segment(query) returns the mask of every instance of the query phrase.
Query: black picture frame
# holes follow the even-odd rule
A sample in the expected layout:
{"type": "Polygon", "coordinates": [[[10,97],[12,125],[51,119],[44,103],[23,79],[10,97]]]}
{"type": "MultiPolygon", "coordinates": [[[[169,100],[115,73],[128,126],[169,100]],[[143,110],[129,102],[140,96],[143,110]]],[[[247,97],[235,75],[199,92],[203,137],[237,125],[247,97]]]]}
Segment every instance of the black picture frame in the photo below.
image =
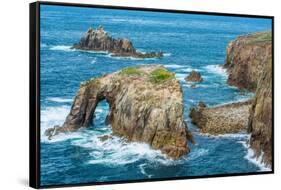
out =
{"type": "Polygon", "coordinates": [[[29,110],[30,108],[29,115],[29,185],[34,188],[47,188],[60,187],[83,186],[91,185],[114,184],[129,183],[158,181],[177,180],[201,178],[226,177],[268,174],[274,174],[274,16],[240,14],[196,11],[178,10],[171,10],[150,8],[132,7],[119,6],[99,5],[85,4],[73,3],[51,2],[40,1],[40,2],[29,3],[29,44],[30,45],[29,54],[30,63],[29,68],[29,110]],[[272,99],[272,119],[272,169],[271,171],[267,171],[243,173],[225,174],[200,176],[177,177],[158,179],[128,180],[105,182],[100,182],[84,183],[60,185],[55,185],[41,186],[40,182],[40,114],[40,5],[47,5],[64,6],[79,7],[102,8],[107,9],[130,10],[141,11],[164,12],[170,13],[193,14],[205,15],[228,16],[235,17],[258,18],[264,18],[271,19],[272,23],[272,99]]]}

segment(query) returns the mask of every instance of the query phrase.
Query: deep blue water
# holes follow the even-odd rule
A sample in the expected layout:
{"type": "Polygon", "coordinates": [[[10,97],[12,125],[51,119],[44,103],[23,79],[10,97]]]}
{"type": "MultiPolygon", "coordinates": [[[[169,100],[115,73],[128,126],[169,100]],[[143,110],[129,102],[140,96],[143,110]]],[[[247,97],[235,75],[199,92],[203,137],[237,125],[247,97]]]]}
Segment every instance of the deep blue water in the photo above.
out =
{"type": "Polygon", "coordinates": [[[251,98],[252,93],[242,92],[226,84],[227,75],[220,65],[224,64],[226,45],[239,35],[271,29],[271,21],[266,19],[260,19],[184,14],[162,13],[84,8],[41,5],[41,124],[41,134],[43,134],[45,129],[56,124],[61,125],[69,111],[72,101],[81,82],[98,75],[113,72],[128,66],[143,64],[163,64],[170,70],[176,73],[176,77],[181,81],[184,97],[185,113],[185,119],[196,140],[197,144],[191,145],[191,153],[176,161],[169,160],[158,151],[150,149],[148,145],[139,143],[128,143],[117,137],[102,143],[98,137],[111,132],[111,127],[105,125],[104,120],[108,110],[107,102],[101,102],[97,108],[93,127],[70,134],[59,135],[51,141],[41,136],[41,185],[51,185],[96,182],[187,176],[197,176],[219,174],[242,173],[261,171],[265,169],[254,160],[250,160],[251,150],[246,149],[246,142],[249,136],[245,134],[233,134],[216,137],[204,136],[197,131],[196,127],[191,124],[188,116],[189,108],[200,101],[204,101],[210,106],[251,98]],[[114,58],[107,54],[69,50],[70,46],[78,41],[84,33],[90,26],[96,27],[102,24],[107,32],[116,37],[125,37],[130,39],[139,51],[165,51],[165,56],[160,59],[152,59],[140,60],[136,59],[114,58]],[[182,79],[193,69],[200,71],[205,80],[194,89],[182,79]]]}

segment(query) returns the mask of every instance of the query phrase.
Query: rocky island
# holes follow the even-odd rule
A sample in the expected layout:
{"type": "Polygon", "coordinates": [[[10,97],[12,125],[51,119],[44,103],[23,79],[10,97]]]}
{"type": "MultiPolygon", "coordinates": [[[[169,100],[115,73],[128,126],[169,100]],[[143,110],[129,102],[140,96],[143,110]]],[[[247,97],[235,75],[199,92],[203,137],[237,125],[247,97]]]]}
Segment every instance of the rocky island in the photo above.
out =
{"type": "Polygon", "coordinates": [[[79,43],[73,45],[72,49],[84,50],[91,51],[105,51],[112,54],[112,56],[124,57],[145,58],[159,58],[163,57],[163,52],[148,52],[146,53],[138,52],[133,45],[133,44],[130,40],[125,38],[121,39],[116,39],[112,37],[106,32],[102,26],[99,26],[96,30],[91,28],[90,27],[84,36],[80,39],[79,43]]]}
{"type": "Polygon", "coordinates": [[[94,78],[81,84],[73,103],[70,112],[62,126],[56,126],[45,131],[45,135],[49,136],[49,139],[60,133],[75,131],[81,128],[90,126],[93,120],[96,106],[100,101],[105,100],[108,102],[110,109],[106,119],[112,128],[113,134],[125,138],[130,141],[143,142],[149,144],[152,148],[157,149],[171,158],[176,159],[189,152],[188,141],[194,142],[192,136],[188,129],[183,117],[183,100],[181,87],[174,74],[168,71],[162,65],[151,65],[149,66],[140,66],[125,68],[120,71],[100,77],[94,78]]]}

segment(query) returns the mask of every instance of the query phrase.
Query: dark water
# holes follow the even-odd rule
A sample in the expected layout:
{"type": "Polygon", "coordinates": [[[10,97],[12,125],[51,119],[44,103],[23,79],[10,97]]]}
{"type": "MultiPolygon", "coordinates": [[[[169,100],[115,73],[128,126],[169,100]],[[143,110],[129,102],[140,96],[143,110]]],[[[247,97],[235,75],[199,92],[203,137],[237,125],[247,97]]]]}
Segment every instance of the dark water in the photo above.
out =
{"type": "Polygon", "coordinates": [[[226,45],[239,35],[271,29],[271,21],[264,19],[255,19],[185,14],[156,13],[150,12],[126,11],[85,8],[41,6],[41,131],[42,135],[46,128],[62,124],[70,109],[71,104],[80,83],[92,77],[115,71],[128,66],[143,64],[163,64],[170,70],[176,73],[176,77],[181,81],[184,95],[185,113],[185,118],[190,129],[193,133],[197,144],[191,145],[191,153],[176,161],[169,160],[158,151],[150,149],[148,145],[140,143],[128,143],[117,137],[102,143],[98,137],[111,132],[111,127],[104,124],[104,120],[108,110],[107,102],[102,102],[98,105],[93,127],[70,134],[60,135],[51,141],[41,136],[41,185],[52,185],[93,182],[188,176],[197,176],[217,174],[242,173],[261,171],[266,169],[256,160],[251,159],[252,151],[247,149],[246,140],[250,137],[245,134],[231,134],[218,137],[210,137],[201,135],[191,123],[188,114],[189,107],[203,100],[209,105],[215,105],[238,101],[249,98],[253,94],[242,92],[226,84],[227,75],[220,66],[224,63],[226,45]],[[114,58],[107,54],[69,50],[70,46],[78,41],[83,34],[90,26],[96,27],[102,24],[107,32],[116,37],[126,37],[133,41],[136,48],[141,51],[165,51],[165,56],[161,59],[152,59],[140,60],[136,59],[114,58]],[[200,71],[205,80],[195,88],[191,88],[183,79],[193,69],[200,71]]]}

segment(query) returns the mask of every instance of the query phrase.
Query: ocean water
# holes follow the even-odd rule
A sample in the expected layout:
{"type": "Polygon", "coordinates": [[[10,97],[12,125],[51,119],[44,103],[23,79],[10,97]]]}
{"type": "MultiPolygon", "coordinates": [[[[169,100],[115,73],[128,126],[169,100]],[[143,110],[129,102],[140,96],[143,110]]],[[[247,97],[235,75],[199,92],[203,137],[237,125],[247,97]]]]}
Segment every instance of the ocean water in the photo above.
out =
{"type": "Polygon", "coordinates": [[[225,59],[225,52],[227,44],[238,36],[252,32],[268,30],[271,28],[271,20],[261,19],[185,14],[163,13],[85,8],[41,5],[41,52],[41,79],[41,96],[41,185],[57,185],[96,182],[165,178],[189,176],[198,176],[255,172],[267,170],[258,160],[252,159],[252,152],[247,145],[249,135],[245,133],[221,135],[217,137],[200,134],[195,126],[191,124],[188,115],[191,106],[203,101],[211,106],[244,100],[253,97],[252,93],[241,91],[226,84],[227,74],[221,66],[225,59]],[[69,112],[74,97],[79,87],[80,83],[93,77],[119,70],[125,67],[142,64],[162,64],[171,71],[175,72],[177,79],[181,82],[184,98],[184,117],[195,138],[196,145],[190,144],[191,152],[178,160],[174,161],[167,158],[157,150],[152,150],[148,145],[141,143],[128,143],[124,139],[116,137],[104,142],[100,141],[98,137],[111,133],[111,126],[104,123],[105,118],[109,108],[105,101],[100,102],[95,112],[94,124],[90,127],[70,134],[60,134],[50,141],[43,134],[46,129],[55,125],[61,125],[69,112]],[[165,56],[160,59],[140,59],[112,57],[106,53],[102,53],[70,50],[71,45],[75,44],[89,27],[96,27],[102,24],[107,32],[116,37],[125,37],[130,39],[138,51],[165,51],[165,56]],[[184,79],[193,70],[200,71],[205,81],[192,88],[184,79]]]}

